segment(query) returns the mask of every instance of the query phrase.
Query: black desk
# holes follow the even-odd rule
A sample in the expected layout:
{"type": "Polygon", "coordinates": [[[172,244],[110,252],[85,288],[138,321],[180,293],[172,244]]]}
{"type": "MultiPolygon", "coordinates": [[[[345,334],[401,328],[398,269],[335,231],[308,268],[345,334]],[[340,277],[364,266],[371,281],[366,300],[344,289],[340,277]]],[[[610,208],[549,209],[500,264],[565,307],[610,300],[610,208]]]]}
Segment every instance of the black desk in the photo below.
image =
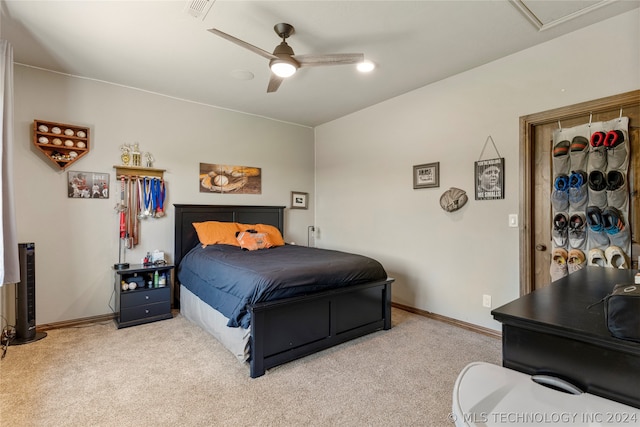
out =
{"type": "Polygon", "coordinates": [[[538,290],[491,311],[494,318],[502,323],[503,366],[529,374],[548,373],[569,380],[587,392],[632,406],[640,409],[640,343],[618,339],[611,336],[606,326],[603,304],[587,307],[603,298],[619,283],[633,283],[637,270],[625,270],[597,267],[587,267],[538,290]]]}

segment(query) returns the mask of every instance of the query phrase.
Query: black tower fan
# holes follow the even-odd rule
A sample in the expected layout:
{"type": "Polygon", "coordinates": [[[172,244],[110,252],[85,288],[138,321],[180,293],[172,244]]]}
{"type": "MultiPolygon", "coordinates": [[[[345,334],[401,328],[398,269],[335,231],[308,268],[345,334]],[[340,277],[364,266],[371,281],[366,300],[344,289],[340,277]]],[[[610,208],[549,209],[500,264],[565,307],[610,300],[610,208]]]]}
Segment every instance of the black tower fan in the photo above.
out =
{"type": "Polygon", "coordinates": [[[35,315],[36,311],[35,302],[36,293],[35,284],[35,243],[19,243],[19,262],[21,282],[16,285],[16,335],[15,339],[11,341],[10,345],[20,345],[35,341],[44,338],[47,334],[44,332],[36,332],[36,322],[35,315]]]}

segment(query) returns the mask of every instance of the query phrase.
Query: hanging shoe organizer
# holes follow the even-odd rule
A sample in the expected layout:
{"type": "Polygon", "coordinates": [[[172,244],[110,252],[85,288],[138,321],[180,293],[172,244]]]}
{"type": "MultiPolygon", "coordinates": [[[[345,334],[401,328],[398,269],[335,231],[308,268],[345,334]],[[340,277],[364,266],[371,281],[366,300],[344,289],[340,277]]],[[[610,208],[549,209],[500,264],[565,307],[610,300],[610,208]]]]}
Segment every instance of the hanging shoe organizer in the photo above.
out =
{"type": "Polygon", "coordinates": [[[553,251],[550,270],[552,282],[588,265],[627,269],[631,267],[631,228],[629,224],[629,188],[627,181],[630,148],[629,135],[629,117],[623,117],[621,109],[619,118],[603,122],[591,122],[570,128],[562,128],[560,122],[553,136],[552,145],[553,187],[551,192],[552,218],[552,237],[553,251]]]}
{"type": "Polygon", "coordinates": [[[75,125],[38,120],[34,120],[33,137],[33,145],[41,152],[54,164],[59,168],[63,170],[71,165],[90,152],[90,132],[89,128],[75,125]]]}

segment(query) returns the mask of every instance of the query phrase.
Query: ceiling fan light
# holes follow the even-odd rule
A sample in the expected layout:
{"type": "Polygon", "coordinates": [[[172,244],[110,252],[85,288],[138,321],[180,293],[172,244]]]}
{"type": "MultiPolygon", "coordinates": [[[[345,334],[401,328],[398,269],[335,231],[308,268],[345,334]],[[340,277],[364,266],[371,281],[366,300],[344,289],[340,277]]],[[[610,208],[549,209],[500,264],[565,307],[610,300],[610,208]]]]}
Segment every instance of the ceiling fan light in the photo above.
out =
{"type": "Polygon", "coordinates": [[[357,64],[357,67],[358,71],[363,72],[371,72],[374,68],[375,70],[375,65],[372,61],[368,60],[365,59],[365,60],[357,64]]]}
{"type": "Polygon", "coordinates": [[[270,67],[272,72],[279,77],[285,78],[291,76],[295,73],[297,69],[294,65],[289,62],[283,61],[275,60],[271,62],[270,67]]]}

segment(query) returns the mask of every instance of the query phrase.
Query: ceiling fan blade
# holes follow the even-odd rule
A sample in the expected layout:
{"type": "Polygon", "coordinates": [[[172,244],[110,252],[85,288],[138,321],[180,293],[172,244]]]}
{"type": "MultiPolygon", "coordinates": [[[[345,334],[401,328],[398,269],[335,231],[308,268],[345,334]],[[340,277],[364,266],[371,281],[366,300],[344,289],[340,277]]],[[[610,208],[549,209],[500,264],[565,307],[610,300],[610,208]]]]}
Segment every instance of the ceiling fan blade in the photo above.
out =
{"type": "Polygon", "coordinates": [[[268,84],[267,93],[271,93],[277,91],[281,84],[284,79],[278,76],[273,73],[271,73],[270,79],[268,84]]]}
{"type": "Polygon", "coordinates": [[[301,67],[324,66],[329,65],[356,64],[364,61],[364,54],[360,53],[345,53],[343,54],[334,54],[312,55],[314,54],[306,55],[294,55],[293,58],[299,63],[301,67]]]}
{"type": "Polygon", "coordinates": [[[214,28],[212,28],[207,30],[212,33],[230,41],[255,53],[268,59],[277,59],[277,57],[271,53],[248,43],[235,37],[214,28]]]}

